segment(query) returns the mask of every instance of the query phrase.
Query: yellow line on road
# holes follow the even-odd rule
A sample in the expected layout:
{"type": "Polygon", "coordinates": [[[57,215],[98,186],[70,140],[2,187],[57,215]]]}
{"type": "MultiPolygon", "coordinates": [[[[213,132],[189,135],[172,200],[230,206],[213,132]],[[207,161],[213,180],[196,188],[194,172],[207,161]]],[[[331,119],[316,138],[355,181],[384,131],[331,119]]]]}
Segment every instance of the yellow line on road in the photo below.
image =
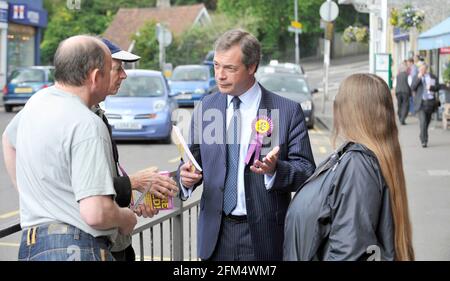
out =
{"type": "Polygon", "coordinates": [[[0,246],[14,247],[18,247],[21,245],[18,243],[14,243],[0,242],[0,246]]]}
{"type": "Polygon", "coordinates": [[[19,214],[19,210],[15,210],[17,211],[14,211],[0,215],[0,219],[4,219],[15,216],[15,215],[19,214]]]}

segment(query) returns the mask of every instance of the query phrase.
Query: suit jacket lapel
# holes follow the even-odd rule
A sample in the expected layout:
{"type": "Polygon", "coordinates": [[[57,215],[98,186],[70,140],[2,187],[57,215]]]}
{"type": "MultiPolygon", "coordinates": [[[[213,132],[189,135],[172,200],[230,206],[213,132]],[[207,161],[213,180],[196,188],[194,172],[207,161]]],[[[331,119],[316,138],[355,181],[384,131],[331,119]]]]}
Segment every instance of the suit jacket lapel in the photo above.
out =
{"type": "MultiPolygon", "coordinates": [[[[226,123],[227,118],[226,114],[227,106],[227,95],[221,93],[219,97],[215,106],[220,111],[222,116],[223,116],[222,135],[222,140],[221,144],[218,145],[220,149],[220,155],[224,158],[222,158],[226,163],[226,149],[225,145],[226,141],[226,132],[227,128],[226,123]]],[[[219,161],[222,159],[218,159],[219,161]]]]}

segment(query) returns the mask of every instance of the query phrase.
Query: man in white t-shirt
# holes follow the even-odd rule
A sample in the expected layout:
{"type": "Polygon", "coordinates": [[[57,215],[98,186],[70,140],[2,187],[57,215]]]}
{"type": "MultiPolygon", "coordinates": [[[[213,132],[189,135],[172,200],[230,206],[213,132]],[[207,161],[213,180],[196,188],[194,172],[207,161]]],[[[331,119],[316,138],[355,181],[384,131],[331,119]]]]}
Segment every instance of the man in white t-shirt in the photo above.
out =
{"type": "Polygon", "coordinates": [[[114,171],[111,144],[108,131],[102,121],[89,109],[94,105],[104,100],[108,93],[111,67],[111,54],[103,42],[91,36],[74,36],[62,42],[55,53],[55,86],[39,91],[27,103],[21,113],[21,117],[17,128],[16,153],[16,168],[11,165],[12,156],[5,152],[5,162],[12,179],[16,179],[19,190],[21,227],[24,231],[19,251],[19,260],[114,260],[110,252],[111,240],[117,233],[126,234],[131,233],[136,223],[135,213],[127,208],[121,208],[113,201],[115,194],[113,180],[114,171]]]}

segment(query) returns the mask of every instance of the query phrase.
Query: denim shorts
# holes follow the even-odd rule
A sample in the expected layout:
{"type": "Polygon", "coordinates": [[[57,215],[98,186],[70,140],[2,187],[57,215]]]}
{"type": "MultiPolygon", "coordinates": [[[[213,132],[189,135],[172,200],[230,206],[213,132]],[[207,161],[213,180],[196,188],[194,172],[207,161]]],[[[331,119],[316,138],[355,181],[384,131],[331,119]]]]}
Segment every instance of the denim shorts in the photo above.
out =
{"type": "Polygon", "coordinates": [[[51,223],[22,230],[22,237],[20,245],[18,257],[19,261],[115,261],[110,251],[112,245],[108,237],[104,236],[100,237],[95,237],[71,225],[60,223],[51,223]]]}

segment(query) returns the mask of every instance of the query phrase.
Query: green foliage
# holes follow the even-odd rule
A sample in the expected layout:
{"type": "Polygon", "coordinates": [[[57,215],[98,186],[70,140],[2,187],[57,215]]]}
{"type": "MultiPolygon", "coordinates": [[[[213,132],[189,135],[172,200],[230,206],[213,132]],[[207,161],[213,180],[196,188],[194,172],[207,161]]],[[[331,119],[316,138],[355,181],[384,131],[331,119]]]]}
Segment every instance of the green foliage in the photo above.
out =
{"type": "Polygon", "coordinates": [[[189,5],[201,3],[205,3],[204,4],[208,10],[215,10],[217,5],[217,0],[171,0],[172,5],[189,5]]]}
{"type": "Polygon", "coordinates": [[[135,48],[133,52],[142,57],[139,63],[139,68],[150,69],[159,69],[159,44],[156,38],[156,22],[152,21],[148,21],[132,38],[135,42],[135,48]]]}
{"type": "Polygon", "coordinates": [[[369,37],[369,31],[367,27],[349,26],[344,31],[342,37],[343,41],[348,44],[354,42],[364,43],[368,43],[369,37]]]}
{"type": "Polygon", "coordinates": [[[168,47],[167,52],[166,61],[170,62],[175,66],[184,64],[201,63],[208,52],[213,49],[214,44],[218,37],[229,29],[241,27],[254,33],[255,29],[254,19],[248,18],[244,21],[235,21],[230,19],[223,15],[219,14],[217,15],[212,15],[212,24],[205,26],[196,26],[186,31],[182,35],[175,39],[173,44],[168,47]]]}
{"type": "Polygon", "coordinates": [[[443,79],[445,83],[450,83],[450,60],[447,64],[447,66],[443,73],[443,79]]]}
{"type": "Polygon", "coordinates": [[[43,37],[44,39],[41,44],[41,60],[43,64],[48,64],[52,62],[54,53],[60,41],[73,35],[80,34],[102,34],[106,29],[112,20],[118,9],[122,7],[149,7],[155,4],[157,0],[117,0],[113,1],[107,0],[85,0],[81,1],[81,10],[75,10],[67,9],[67,0],[44,0],[44,6],[49,14],[49,22],[43,37]]]}

